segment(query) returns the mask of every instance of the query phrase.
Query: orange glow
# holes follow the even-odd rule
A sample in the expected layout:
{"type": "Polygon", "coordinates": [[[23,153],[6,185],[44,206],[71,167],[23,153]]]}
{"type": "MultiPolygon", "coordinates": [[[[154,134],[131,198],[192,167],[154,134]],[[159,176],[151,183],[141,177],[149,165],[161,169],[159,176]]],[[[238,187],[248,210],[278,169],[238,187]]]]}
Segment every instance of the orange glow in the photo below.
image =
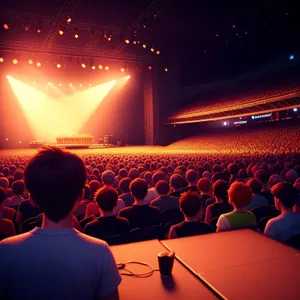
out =
{"type": "Polygon", "coordinates": [[[36,84],[35,80],[34,82],[33,80],[33,84],[36,84]]]}
{"type": "Polygon", "coordinates": [[[71,23],[72,20],[69,16],[66,21],[68,24],[71,23]]]}
{"type": "Polygon", "coordinates": [[[126,70],[123,68],[121,68],[120,71],[123,72],[126,70]]]}
{"type": "Polygon", "coordinates": [[[125,41],[126,44],[129,44],[130,42],[127,38],[125,41]]]}
{"type": "Polygon", "coordinates": [[[39,62],[38,61],[36,65],[38,66],[36,67],[41,67],[41,63],[39,62]]]}
{"type": "Polygon", "coordinates": [[[135,40],[134,39],[133,44],[137,44],[137,41],[135,40]]]}
{"type": "Polygon", "coordinates": [[[145,44],[143,44],[142,47],[145,48],[148,46],[145,44]]]}
{"type": "Polygon", "coordinates": [[[149,70],[152,70],[152,66],[150,64],[148,67],[149,70]]]}
{"type": "Polygon", "coordinates": [[[84,85],[80,84],[80,88],[81,87],[84,85]]]}
{"type": "Polygon", "coordinates": [[[4,62],[4,58],[2,57],[0,57],[0,63],[3,63],[4,62]]]}
{"type": "Polygon", "coordinates": [[[17,59],[13,59],[12,63],[13,61],[13,64],[18,64],[18,60],[17,59]]]}
{"type": "Polygon", "coordinates": [[[157,49],[156,54],[159,55],[160,53],[159,49],[158,51],[157,49]]]}
{"type": "Polygon", "coordinates": [[[9,28],[9,26],[6,22],[4,25],[3,23],[3,28],[6,30],[10,29],[9,28]]]}
{"type": "Polygon", "coordinates": [[[168,68],[165,68],[164,71],[167,72],[168,72],[168,68]]]}
{"type": "Polygon", "coordinates": [[[89,84],[89,87],[93,86],[91,85],[93,84],[89,84]]]}
{"type": "Polygon", "coordinates": [[[86,66],[83,62],[81,66],[83,67],[81,68],[86,68],[86,66]]]}
{"type": "Polygon", "coordinates": [[[31,65],[33,64],[33,61],[31,59],[27,62],[31,65]]]}
{"type": "Polygon", "coordinates": [[[111,39],[113,38],[109,36],[107,39],[109,41],[113,40],[111,39]]]}
{"type": "Polygon", "coordinates": [[[96,66],[92,65],[94,66],[90,67],[94,70],[96,69],[96,66]]]}
{"type": "Polygon", "coordinates": [[[153,48],[150,49],[152,53],[153,52],[156,50],[153,48]]]}
{"type": "Polygon", "coordinates": [[[105,70],[108,71],[109,69],[108,65],[107,67],[106,65],[105,70]]]}
{"type": "Polygon", "coordinates": [[[55,142],[58,135],[64,134],[71,135],[80,133],[81,129],[115,84],[116,80],[97,85],[88,89],[75,92],[69,95],[63,95],[62,93],[58,101],[44,92],[36,88],[9,76],[7,76],[10,85],[27,120],[35,139],[40,139],[46,142],[55,142]]]}
{"type": "Polygon", "coordinates": [[[58,34],[62,36],[64,33],[64,32],[61,28],[58,33],[60,33],[58,34]]]}
{"type": "Polygon", "coordinates": [[[62,83],[59,83],[59,86],[62,86],[62,83]]]}
{"type": "Polygon", "coordinates": [[[73,36],[77,39],[79,38],[79,35],[77,33],[73,36]]]}
{"type": "Polygon", "coordinates": [[[98,65],[99,70],[102,70],[103,68],[103,66],[102,65],[98,65]]]}
{"type": "Polygon", "coordinates": [[[57,64],[57,68],[61,68],[61,64],[57,64]]]}

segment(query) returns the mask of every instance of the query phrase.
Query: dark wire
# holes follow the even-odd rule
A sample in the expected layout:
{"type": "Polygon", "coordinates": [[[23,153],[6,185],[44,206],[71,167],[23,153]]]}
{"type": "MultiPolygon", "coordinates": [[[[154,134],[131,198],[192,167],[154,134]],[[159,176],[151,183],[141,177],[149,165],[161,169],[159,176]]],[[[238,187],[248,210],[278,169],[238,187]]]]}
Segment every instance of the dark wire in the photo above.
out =
{"type": "Polygon", "coordinates": [[[154,269],[150,264],[144,262],[132,261],[126,261],[128,262],[121,263],[117,263],[117,266],[119,270],[123,270],[125,272],[120,272],[120,275],[129,276],[139,278],[144,278],[149,277],[153,275],[155,271],[159,271],[158,269],[154,269]],[[126,268],[126,267],[131,264],[135,264],[145,266],[149,268],[150,270],[150,271],[143,273],[136,273],[131,271],[126,268]]]}

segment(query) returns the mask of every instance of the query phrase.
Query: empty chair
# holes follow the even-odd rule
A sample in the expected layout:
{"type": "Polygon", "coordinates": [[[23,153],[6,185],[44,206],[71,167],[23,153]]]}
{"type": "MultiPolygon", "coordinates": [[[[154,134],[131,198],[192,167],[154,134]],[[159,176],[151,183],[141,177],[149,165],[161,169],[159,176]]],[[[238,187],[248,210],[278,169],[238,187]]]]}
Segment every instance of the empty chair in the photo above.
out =
{"type": "Polygon", "coordinates": [[[258,222],[263,218],[268,216],[271,217],[275,217],[279,215],[279,213],[276,209],[275,206],[258,206],[252,209],[251,210],[251,211],[255,216],[257,222],[258,222]]]}
{"type": "Polygon", "coordinates": [[[130,241],[132,242],[136,242],[148,240],[157,239],[164,239],[165,234],[164,229],[164,227],[160,225],[155,225],[155,226],[144,228],[137,228],[130,231],[130,241]]]}
{"type": "Polygon", "coordinates": [[[124,244],[128,242],[128,240],[125,236],[119,235],[115,235],[111,236],[107,236],[102,238],[102,240],[106,241],[110,246],[122,244],[124,244]]]}
{"type": "Polygon", "coordinates": [[[171,209],[164,211],[162,214],[162,224],[165,225],[170,222],[173,221],[183,221],[184,219],[184,217],[180,209],[171,209]]]}

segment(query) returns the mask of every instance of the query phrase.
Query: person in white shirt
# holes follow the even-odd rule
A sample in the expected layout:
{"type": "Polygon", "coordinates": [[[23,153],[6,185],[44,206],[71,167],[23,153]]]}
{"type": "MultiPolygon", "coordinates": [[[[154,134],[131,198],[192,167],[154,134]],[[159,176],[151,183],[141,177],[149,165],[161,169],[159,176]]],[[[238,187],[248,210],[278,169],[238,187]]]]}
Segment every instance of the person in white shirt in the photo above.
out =
{"type": "Polygon", "coordinates": [[[63,300],[67,299],[86,300],[91,299],[119,300],[118,289],[121,279],[113,256],[106,242],[81,233],[72,227],[73,212],[78,201],[83,199],[86,176],[84,162],[76,155],[62,150],[56,147],[46,147],[32,158],[25,171],[25,185],[30,195],[30,201],[41,209],[43,214],[42,228],[36,228],[29,232],[0,241],[0,299],[25,299],[36,300],[41,299],[46,300],[50,299],[63,300]]]}
{"type": "Polygon", "coordinates": [[[300,213],[293,212],[293,208],[297,201],[298,196],[297,191],[291,184],[285,182],[281,182],[272,187],[271,191],[274,196],[275,204],[277,210],[281,212],[280,216],[270,219],[265,227],[264,234],[267,236],[282,242],[286,241],[294,235],[300,234],[300,213]]]}

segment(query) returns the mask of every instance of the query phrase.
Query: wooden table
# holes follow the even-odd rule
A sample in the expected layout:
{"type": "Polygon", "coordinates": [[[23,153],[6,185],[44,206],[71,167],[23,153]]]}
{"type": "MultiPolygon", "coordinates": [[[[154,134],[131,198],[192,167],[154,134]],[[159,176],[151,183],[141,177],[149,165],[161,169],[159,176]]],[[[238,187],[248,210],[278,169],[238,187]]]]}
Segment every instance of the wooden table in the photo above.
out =
{"type": "MultiPolygon", "coordinates": [[[[128,299],[133,300],[137,299],[148,300],[165,300],[170,299],[174,300],[197,299],[215,299],[217,298],[201,281],[182,265],[177,261],[175,259],[172,278],[163,278],[157,270],[151,277],[143,278],[137,278],[125,276],[122,276],[122,282],[119,287],[120,299],[128,299]]],[[[111,248],[117,262],[121,262],[123,263],[129,260],[140,261],[151,264],[154,269],[158,269],[157,253],[166,251],[165,247],[157,240],[153,240],[144,242],[113,246],[111,248]]],[[[138,272],[144,272],[149,270],[142,266],[129,266],[130,270],[138,272]]]]}

